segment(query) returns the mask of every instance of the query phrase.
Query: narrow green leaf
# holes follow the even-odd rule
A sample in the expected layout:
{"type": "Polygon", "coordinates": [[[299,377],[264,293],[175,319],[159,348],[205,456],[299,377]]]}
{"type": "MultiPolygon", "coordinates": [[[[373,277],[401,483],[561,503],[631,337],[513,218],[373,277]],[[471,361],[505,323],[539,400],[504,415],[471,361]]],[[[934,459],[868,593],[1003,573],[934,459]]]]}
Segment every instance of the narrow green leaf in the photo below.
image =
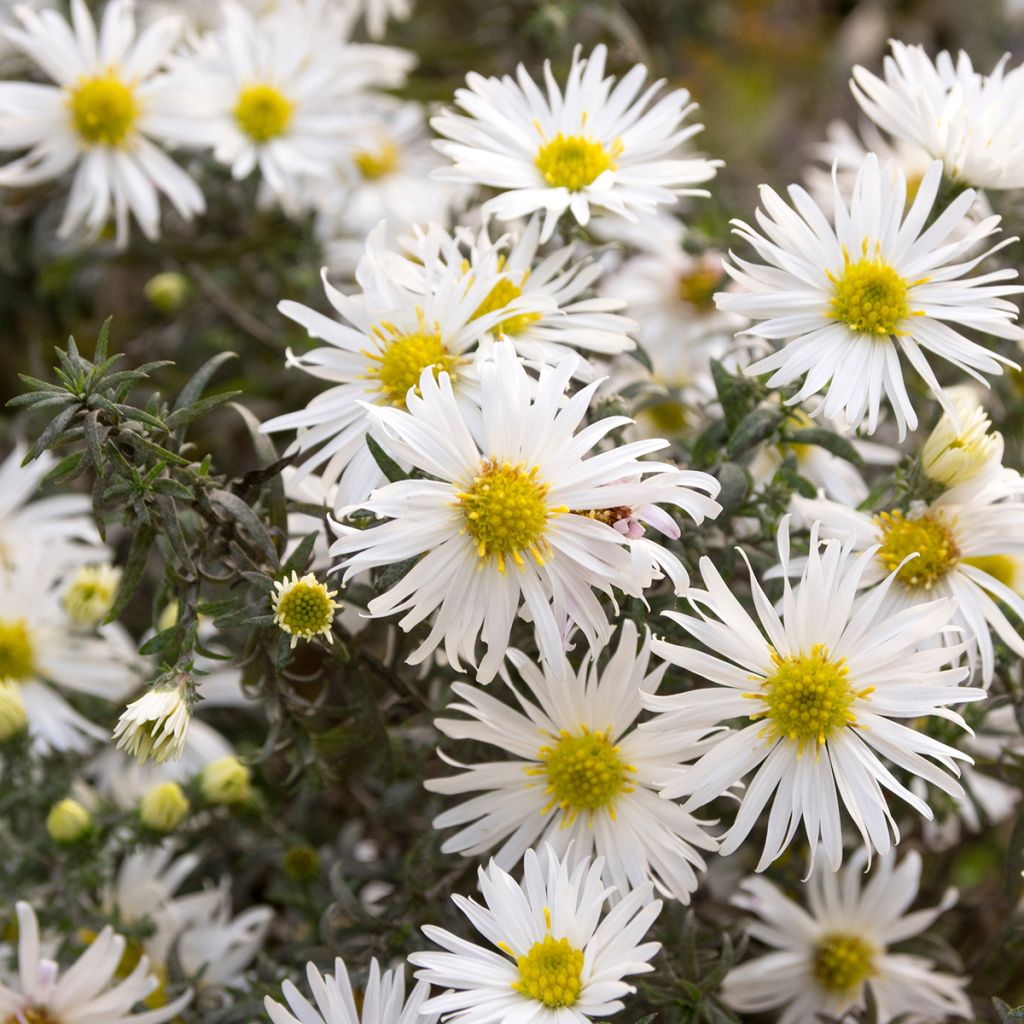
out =
{"type": "Polygon", "coordinates": [[[787,443],[806,444],[818,446],[843,459],[857,466],[863,466],[863,460],[849,439],[830,430],[819,428],[803,428],[792,432],[787,435],[787,443]]]}
{"type": "Polygon", "coordinates": [[[282,567],[282,572],[287,575],[294,571],[301,574],[305,571],[315,544],[320,535],[320,531],[314,531],[303,538],[282,567]]]}
{"type": "Polygon", "coordinates": [[[94,352],[94,363],[100,363],[107,359],[110,327],[113,317],[108,315],[101,327],[98,335],[94,352]]]}
{"type": "Polygon", "coordinates": [[[748,490],[748,476],[745,470],[737,464],[732,462],[726,462],[718,470],[716,475],[721,485],[721,490],[717,499],[722,506],[723,514],[727,515],[736,509],[743,502],[748,490]]]}
{"type": "Polygon", "coordinates": [[[124,431],[121,435],[122,439],[133,448],[179,466],[186,466],[190,464],[188,460],[138,434],[131,431],[124,431]]]}
{"type": "Polygon", "coordinates": [[[232,400],[243,393],[239,390],[233,390],[201,399],[189,405],[176,410],[167,417],[166,425],[169,430],[176,431],[190,423],[197,418],[224,403],[232,400]]]}
{"type": "Polygon", "coordinates": [[[126,562],[123,567],[120,583],[112,608],[104,620],[108,623],[116,621],[128,604],[139,584],[144,573],[149,552],[156,535],[155,530],[150,523],[141,523],[134,533],[126,562]]]}
{"type": "Polygon", "coordinates": [[[193,404],[199,399],[210,380],[220,367],[232,359],[237,358],[236,354],[232,352],[222,352],[207,360],[193,375],[185,385],[179,394],[173,406],[173,414],[178,412],[193,404]]]}
{"type": "Polygon", "coordinates": [[[83,469],[82,463],[85,457],[85,452],[79,451],[66,456],[47,472],[43,479],[46,483],[64,480],[66,483],[74,479],[83,469]]]}
{"type": "Polygon", "coordinates": [[[57,443],[66,429],[80,409],[80,405],[77,403],[60,411],[50,422],[36,441],[30,448],[22,461],[22,467],[35,459],[43,452],[57,443]]]}
{"type": "Polygon", "coordinates": [[[152,482],[152,489],[156,494],[164,495],[188,502],[192,501],[194,496],[188,487],[171,477],[160,477],[152,482]]]}
{"type": "Polygon", "coordinates": [[[370,433],[367,433],[365,439],[370,452],[378,466],[390,482],[394,482],[406,479],[410,476],[388,455],[370,433]]]}
{"type": "Polygon", "coordinates": [[[747,452],[774,434],[785,417],[785,413],[777,408],[762,407],[754,409],[745,415],[735,428],[727,446],[727,453],[730,458],[735,458],[747,452]]]}
{"type": "Polygon", "coordinates": [[[185,539],[173,498],[165,495],[158,495],[153,499],[160,514],[160,523],[163,533],[180,563],[180,568],[185,570],[179,574],[193,579],[197,574],[196,569],[188,544],[185,539]]]}
{"type": "Polygon", "coordinates": [[[257,545],[269,563],[276,568],[278,561],[278,555],[266,526],[252,508],[236,495],[221,489],[210,491],[209,497],[210,501],[221,508],[232,517],[257,545]]]}

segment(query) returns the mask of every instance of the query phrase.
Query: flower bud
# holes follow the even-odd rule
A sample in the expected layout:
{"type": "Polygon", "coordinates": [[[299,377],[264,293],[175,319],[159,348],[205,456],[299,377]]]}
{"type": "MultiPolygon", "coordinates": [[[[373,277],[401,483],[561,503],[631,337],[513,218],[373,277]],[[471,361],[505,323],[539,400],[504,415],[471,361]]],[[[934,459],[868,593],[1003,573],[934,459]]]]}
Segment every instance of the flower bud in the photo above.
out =
{"type": "Polygon", "coordinates": [[[154,831],[163,832],[173,832],[190,811],[190,803],[180,785],[173,782],[165,782],[152,787],[143,797],[139,806],[139,815],[143,824],[154,831]]]}
{"type": "Polygon", "coordinates": [[[93,824],[91,814],[81,803],[71,798],[65,798],[52,807],[46,819],[46,830],[54,841],[62,845],[73,844],[83,839],[92,831],[93,824]]]}
{"type": "Polygon", "coordinates": [[[186,276],[177,272],[160,272],[153,277],[144,285],[144,293],[153,306],[165,313],[174,313],[180,310],[186,303],[191,293],[191,284],[186,276]]]}
{"type": "Polygon", "coordinates": [[[286,875],[294,881],[308,881],[316,877],[319,871],[319,857],[316,850],[312,847],[307,845],[298,845],[289,848],[285,853],[283,859],[283,867],[286,875]]]}
{"type": "Polygon", "coordinates": [[[248,802],[252,794],[250,769],[235,756],[227,756],[208,763],[201,772],[199,783],[203,798],[210,804],[240,804],[248,802]]]}
{"type": "Polygon", "coordinates": [[[0,680],[0,743],[8,741],[21,733],[26,729],[28,721],[18,684],[5,680],[0,680]]]}

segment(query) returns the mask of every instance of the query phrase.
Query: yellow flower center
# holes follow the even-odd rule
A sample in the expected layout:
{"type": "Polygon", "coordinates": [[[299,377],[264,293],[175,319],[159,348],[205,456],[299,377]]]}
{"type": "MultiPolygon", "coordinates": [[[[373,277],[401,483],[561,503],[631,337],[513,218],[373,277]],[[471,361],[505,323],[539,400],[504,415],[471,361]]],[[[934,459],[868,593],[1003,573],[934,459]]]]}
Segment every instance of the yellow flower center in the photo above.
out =
{"type": "Polygon", "coordinates": [[[69,103],[73,127],[82,140],[92,145],[121,146],[138,118],[140,111],[132,89],[112,73],[103,75],[83,79],[71,91],[69,103]]]}
{"type": "Polygon", "coordinates": [[[556,939],[548,934],[544,940],[534,943],[527,954],[516,959],[520,979],[511,986],[517,991],[553,1009],[572,1006],[577,1000],[582,986],[583,952],[572,946],[566,938],[556,939]]]}
{"type": "Polygon", "coordinates": [[[4,1024],[60,1024],[59,1019],[51,1015],[45,1007],[26,1006],[20,1008],[18,1012],[5,1018],[4,1024]]]}
{"type": "Polygon", "coordinates": [[[31,637],[25,619],[21,618],[14,620],[0,620],[0,679],[22,681],[31,678],[35,669],[35,656],[31,637]]]}
{"type": "Polygon", "coordinates": [[[358,151],[353,158],[354,162],[362,177],[366,180],[378,180],[395,172],[399,165],[399,150],[392,142],[384,140],[376,150],[368,150],[358,151]]]}
{"type": "Polygon", "coordinates": [[[906,586],[928,590],[958,564],[961,557],[950,526],[937,512],[931,512],[913,519],[906,519],[898,509],[888,513],[882,513],[874,519],[882,531],[882,540],[878,555],[887,572],[894,572],[904,559],[916,552],[917,556],[905,564],[897,574],[897,580],[906,586]]]}
{"type": "Polygon", "coordinates": [[[90,627],[98,623],[110,610],[120,581],[121,570],[109,565],[83,566],[74,574],[63,597],[64,606],[75,623],[81,626],[90,627]]]}
{"type": "Polygon", "coordinates": [[[528,770],[528,774],[545,776],[547,780],[546,792],[552,797],[541,813],[546,813],[552,806],[558,806],[566,813],[565,826],[571,825],[580,811],[585,811],[592,815],[595,810],[607,807],[614,818],[614,802],[621,793],[634,791],[630,779],[637,769],[622,760],[620,748],[611,742],[608,731],[592,732],[584,725],[578,735],[562,729],[555,744],[541,747],[537,757],[542,765],[528,770]]]}
{"type": "Polygon", "coordinates": [[[833,933],[823,937],[818,943],[813,955],[813,973],[816,981],[828,992],[843,995],[853,993],[862,983],[876,972],[875,962],[877,951],[874,946],[857,935],[833,933]]]}
{"type": "Polygon", "coordinates": [[[295,105],[273,86],[261,84],[244,87],[241,91],[233,113],[241,130],[257,143],[264,143],[283,134],[290,124],[295,105]]]}
{"type": "MultiPolygon", "coordinates": [[[[523,289],[528,273],[526,273],[518,286],[508,278],[503,278],[497,282],[474,313],[472,320],[503,309],[523,294],[523,289]]],[[[504,319],[490,329],[496,333],[510,335],[518,334],[531,324],[541,319],[541,313],[525,312],[504,319]]]]}
{"type": "Polygon", "coordinates": [[[319,634],[329,636],[338,604],[333,600],[337,592],[330,590],[311,573],[299,579],[293,570],[291,580],[280,581],[275,584],[275,593],[272,598],[274,621],[282,630],[295,638],[310,639],[319,634]]]}
{"type": "Polygon", "coordinates": [[[681,276],[678,282],[678,295],[681,300],[694,306],[701,310],[708,310],[714,307],[713,297],[722,278],[722,273],[714,268],[701,266],[690,272],[681,276]]]}
{"type": "Polygon", "coordinates": [[[552,139],[542,144],[535,158],[535,164],[547,184],[552,187],[563,187],[572,191],[578,191],[590,185],[604,172],[616,168],[616,158],[622,153],[622,144],[617,141],[608,149],[600,142],[582,135],[566,136],[560,132],[552,139]]]}
{"type": "Polygon", "coordinates": [[[996,555],[968,557],[961,559],[962,563],[977,568],[991,576],[1011,589],[1017,589],[1018,564],[1014,558],[1008,555],[998,554],[996,555]]]}
{"type": "Polygon", "coordinates": [[[421,373],[428,368],[432,369],[435,380],[442,371],[454,378],[456,369],[463,362],[459,357],[448,352],[438,329],[429,330],[422,319],[418,330],[403,334],[394,325],[384,322],[372,332],[378,340],[380,348],[376,353],[365,349],[363,353],[372,364],[368,377],[378,382],[377,388],[387,403],[404,409],[407,393],[413,388],[418,396],[421,373]]]}
{"type": "Polygon", "coordinates": [[[479,559],[495,558],[499,572],[505,572],[505,559],[511,557],[516,564],[523,566],[522,552],[530,553],[538,564],[543,564],[547,547],[544,540],[548,519],[553,515],[567,512],[565,508],[548,507],[547,498],[550,487],[537,479],[538,468],[525,471],[522,466],[486,459],[469,488],[458,494],[458,505],[465,516],[465,531],[474,539],[479,559]]]}
{"type": "Polygon", "coordinates": [[[831,661],[827,648],[815,644],[810,654],[782,657],[773,651],[771,657],[776,670],[762,683],[759,692],[743,694],[746,698],[762,700],[766,708],[750,716],[753,720],[765,718],[767,726],[761,735],[770,742],[782,737],[796,744],[800,752],[808,743],[819,747],[844,728],[856,724],[856,717],[851,708],[856,698],[866,698],[874,690],[873,686],[855,691],[849,680],[845,659],[831,661]]]}
{"type": "Polygon", "coordinates": [[[846,258],[843,272],[838,278],[828,275],[834,286],[830,316],[846,324],[854,332],[879,336],[887,336],[901,333],[899,326],[911,313],[908,303],[908,284],[893,267],[879,257],[871,258],[865,256],[854,263],[846,258]]]}
{"type": "Polygon", "coordinates": [[[0,743],[6,742],[23,731],[26,727],[28,722],[27,715],[22,699],[19,684],[8,680],[0,679],[0,743]]]}

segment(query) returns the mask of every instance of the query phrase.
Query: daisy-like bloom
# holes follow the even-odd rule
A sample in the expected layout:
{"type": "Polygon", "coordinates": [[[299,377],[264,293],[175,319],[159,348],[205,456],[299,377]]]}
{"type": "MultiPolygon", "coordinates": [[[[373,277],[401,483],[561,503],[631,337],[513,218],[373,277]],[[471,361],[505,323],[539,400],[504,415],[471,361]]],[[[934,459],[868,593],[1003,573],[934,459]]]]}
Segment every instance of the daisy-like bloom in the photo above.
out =
{"type": "MultiPolygon", "coordinates": [[[[490,343],[500,339],[511,341],[520,357],[532,365],[551,364],[578,350],[585,355],[612,356],[636,348],[629,334],[638,324],[619,314],[626,304],[619,298],[587,296],[602,273],[601,265],[592,261],[575,261],[572,243],[538,260],[540,221],[535,215],[520,234],[510,234],[492,242],[486,228],[469,241],[465,257],[457,239],[435,224],[407,242],[408,258],[385,258],[385,266],[415,290],[429,289],[428,272],[434,267],[468,266],[470,273],[496,282],[475,313],[479,317],[507,310],[509,314],[489,327],[484,340],[490,343]],[[524,300],[531,308],[518,314],[511,306],[524,300]]],[[[580,360],[578,375],[589,381],[597,374],[588,362],[580,360]]]]}
{"type": "Polygon", "coordinates": [[[991,471],[997,471],[1001,468],[1004,447],[1002,434],[991,430],[991,422],[971,388],[950,389],[950,398],[956,417],[945,412],[921,449],[921,467],[929,478],[948,487],[953,487],[991,471]]]}
{"type": "MultiPolygon", "coordinates": [[[[918,649],[921,643],[950,626],[957,602],[947,597],[889,614],[882,605],[894,585],[900,563],[859,603],[857,591],[877,551],[873,548],[853,558],[852,545],[832,540],[819,545],[816,523],[811,530],[810,553],[796,589],[786,580],[780,618],[751,571],[750,581],[758,622],[746,612],[706,556],[699,565],[706,590],[692,589],[688,595],[698,615],[665,613],[713,653],[656,639],[651,645],[657,655],[715,685],[669,696],[642,694],[644,705],[660,714],[644,728],[669,730],[747,720],[741,728],[716,735],[714,745],[692,765],[666,777],[663,798],[686,797],[682,809],[693,812],[753,774],[720,851],[732,854],[750,832],[768,803],[772,802],[759,872],[777,858],[793,839],[802,822],[812,851],[820,842],[833,871],[842,863],[841,802],[868,849],[884,854],[900,838],[883,790],[896,794],[928,819],[931,809],[896,778],[886,762],[924,779],[959,800],[956,760],[971,761],[967,755],[898,721],[936,716],[967,728],[949,705],[985,698],[984,690],[959,686],[967,671],[946,667],[964,647],[918,649]]],[[[789,573],[789,517],[780,526],[778,541],[783,571],[789,573]]]]}
{"type": "Polygon", "coordinates": [[[795,405],[828,388],[816,411],[831,419],[843,412],[852,430],[866,423],[869,432],[876,431],[883,395],[894,411],[901,440],[919,422],[904,381],[901,354],[947,409],[949,404],[925,353],[932,353],[984,383],[983,373],[998,374],[1013,362],[967,338],[958,328],[976,329],[1003,339],[1024,340],[1024,331],[1013,322],[1018,309],[1005,297],[1020,292],[1016,270],[1002,269],[972,277],[964,276],[983,259],[1013,240],[1006,240],[978,255],[969,255],[979,243],[997,231],[999,217],[988,217],[951,237],[975,200],[971,189],[963,192],[925,229],[943,175],[940,162],[930,164],[911,207],[906,211],[906,180],[900,168],[868,154],[857,176],[848,205],[836,186],[834,227],[801,186],[790,186],[791,208],[768,186],[762,186],[758,220],[765,234],[738,220],[735,229],[766,262],[758,265],[734,256],[726,268],[741,289],[716,295],[718,307],[758,321],[745,332],[783,345],[777,351],[747,366],[748,375],[771,373],[768,386],[781,387],[803,380],[790,402],[795,405]]]}
{"type": "Polygon", "coordinates": [[[313,204],[317,212],[316,230],[325,247],[326,262],[333,270],[350,273],[363,255],[366,236],[382,221],[387,222],[390,240],[416,223],[432,222],[447,223],[460,190],[455,186],[432,178],[430,173],[444,162],[433,148],[421,105],[375,96],[360,108],[368,124],[350,144],[350,149],[335,175],[314,191],[313,204]]]}
{"type": "Polygon", "coordinates": [[[189,219],[205,207],[198,185],[155,143],[167,139],[163,124],[174,99],[161,72],[180,34],[177,19],[161,19],[136,36],[132,4],[126,0],[109,0],[98,33],[84,0],[71,0],[71,24],[53,9],[37,13],[26,5],[15,9],[23,27],[7,29],[7,37],[53,80],[54,85],[19,82],[0,83],[0,149],[30,151],[0,169],[0,186],[26,187],[57,178],[75,168],[69,200],[57,234],[66,238],[84,225],[93,238],[114,218],[118,246],[127,244],[130,214],[150,239],[159,236],[160,194],[165,194],[182,218],[189,219]]]}
{"type": "Polygon", "coordinates": [[[173,128],[176,139],[186,145],[211,147],[215,159],[229,167],[234,178],[244,179],[258,167],[263,182],[286,207],[295,205],[308,179],[325,179],[343,159],[362,123],[350,110],[368,88],[401,85],[412,62],[411,55],[391,48],[350,43],[347,39],[354,13],[347,5],[330,5],[324,0],[284,0],[260,16],[231,0],[227,0],[222,28],[200,39],[196,52],[176,59],[171,76],[181,108],[173,128]]]}
{"type": "Polygon", "coordinates": [[[32,906],[20,900],[16,905],[18,924],[18,971],[12,987],[0,984],[0,1014],[4,1021],[29,1024],[68,1024],[102,1020],[106,1024],[161,1024],[174,1018],[190,1001],[192,993],[186,992],[160,1009],[133,1013],[133,1008],[159,986],[159,980],[150,970],[148,960],[143,956],[125,978],[119,971],[127,941],[107,926],[96,938],[73,966],[62,974],[56,962],[42,956],[38,922],[32,906]]]}
{"type": "Polygon", "coordinates": [[[60,591],[59,567],[47,562],[39,551],[20,553],[17,571],[0,571],[0,680],[4,680],[11,700],[21,704],[35,748],[44,753],[50,750],[84,750],[96,739],[105,738],[105,732],[74,709],[61,694],[60,690],[88,695],[110,701],[121,701],[137,686],[143,666],[130,637],[116,625],[106,628],[98,635],[84,635],[64,607],[60,591]]]}
{"type": "Polygon", "coordinates": [[[107,562],[97,565],[80,566],[70,577],[63,595],[63,603],[68,613],[75,623],[85,628],[93,628],[105,617],[112,607],[122,575],[122,570],[107,562]]]}
{"type": "Polygon", "coordinates": [[[194,683],[189,675],[173,670],[159,679],[139,698],[128,705],[115,726],[112,737],[117,743],[117,748],[124,750],[141,764],[151,760],[157,764],[181,757],[192,715],[192,705],[194,701],[194,683]]]}
{"type": "Polygon", "coordinates": [[[430,986],[424,982],[418,982],[406,1000],[404,967],[382,972],[376,958],[371,959],[369,974],[358,1005],[345,961],[337,957],[334,966],[334,974],[322,974],[311,961],[307,966],[308,987],[314,999],[312,1004],[291,981],[285,981],[281,991],[288,1006],[265,996],[264,1005],[273,1024],[418,1024],[436,1024],[440,1014],[420,1012],[429,994],[430,986]]]}
{"type": "Polygon", "coordinates": [[[513,688],[520,710],[509,707],[476,687],[456,683],[452,689],[461,702],[448,707],[471,717],[437,719],[436,726],[448,737],[483,742],[508,752],[514,759],[475,765],[459,775],[427,781],[427,789],[446,794],[481,793],[434,818],[435,828],[463,827],[442,846],[442,852],[476,856],[502,843],[493,861],[505,871],[515,866],[528,848],[547,843],[572,866],[595,853],[604,859],[605,882],[624,893],[652,879],[661,893],[687,903],[705,863],[699,851],[717,848],[694,817],[658,797],[655,783],[665,766],[675,767],[700,753],[700,730],[645,735],[635,724],[642,710],[640,692],[655,692],[668,665],[651,668],[649,634],[637,652],[637,627],[628,619],[622,626],[618,647],[599,672],[595,657],[586,656],[579,670],[542,671],[518,650],[508,656],[528,688],[528,696],[513,688]]]}
{"type": "Polygon", "coordinates": [[[448,661],[461,672],[463,659],[476,666],[478,639],[487,649],[476,674],[481,681],[492,679],[506,653],[512,623],[523,606],[532,621],[542,659],[550,666],[560,664],[568,627],[578,625],[593,650],[606,643],[612,630],[595,591],[611,596],[615,590],[638,596],[653,576],[649,540],[631,541],[611,524],[632,516],[649,480],[656,489],[663,474],[671,476],[671,501],[699,523],[720,508],[707,494],[717,494],[717,482],[703,473],[681,473],[670,465],[640,459],[668,444],[663,441],[639,441],[583,458],[608,432],[629,422],[625,417],[608,417],[576,433],[598,383],[587,385],[566,401],[564,393],[574,370],[574,358],[542,369],[537,384],[530,379],[508,342],[493,346],[494,360],[481,363],[481,405],[468,416],[459,406],[448,373],[423,372],[418,395],[410,391],[406,409],[375,407],[371,410],[382,444],[392,456],[425,472],[434,479],[406,479],[379,488],[363,506],[387,522],[362,531],[342,526],[331,554],[344,556],[345,580],[358,572],[419,557],[405,576],[367,606],[373,616],[404,613],[398,624],[406,632],[433,615],[431,631],[408,660],[416,665],[443,642],[448,661]]]}
{"type": "Polygon", "coordinates": [[[91,517],[89,497],[83,495],[63,494],[32,500],[45,477],[56,464],[56,459],[47,451],[25,466],[21,464],[27,449],[23,443],[18,443],[0,466],[0,571],[17,570],[20,558],[45,549],[49,561],[56,566],[60,574],[86,563],[101,563],[111,554],[101,541],[91,517]]]}
{"type": "Polygon", "coordinates": [[[961,51],[955,62],[948,52],[941,52],[933,62],[922,47],[891,41],[892,54],[884,59],[882,79],[861,66],[854,67],[851,88],[863,111],[888,134],[914,144],[943,163],[946,174],[955,182],[982,188],[1013,189],[1024,186],[1024,106],[1024,68],[1005,69],[1010,55],[1005,55],[987,77],[975,71],[967,54],[961,51]]]}
{"type": "Polygon", "coordinates": [[[927,930],[957,899],[956,890],[948,890],[939,906],[907,913],[919,890],[921,858],[914,850],[897,863],[895,853],[880,859],[865,884],[863,851],[838,875],[818,867],[806,884],[807,908],[800,906],[765,878],[752,877],[743,882],[734,902],[757,918],[748,929],[752,937],[773,951],[733,968],[723,981],[722,1000],[741,1013],[779,1010],[778,1024],[816,1024],[823,1019],[845,1019],[849,1012],[865,1008],[868,991],[875,1003],[879,1024],[897,1019],[913,1024],[926,1024],[955,1017],[972,1017],[964,979],[936,971],[931,961],[919,955],[891,952],[890,948],[927,930]]]}
{"type": "Polygon", "coordinates": [[[517,1020],[548,1024],[557,1021],[585,1024],[594,1018],[610,1016],[623,1008],[622,997],[636,990],[623,978],[652,970],[650,963],[661,943],[642,941],[663,905],[652,898],[650,881],[625,896],[605,915],[604,903],[614,890],[604,887],[602,861],[585,859],[571,868],[547,846],[538,857],[533,849],[526,851],[522,885],[493,863],[477,872],[483,904],[454,894],[453,901],[494,949],[474,944],[435,926],[423,926],[424,934],[446,952],[414,952],[408,961],[420,968],[415,976],[448,991],[425,1002],[424,1010],[442,1014],[454,1024],[481,1024],[517,1020]]]}
{"type": "Polygon", "coordinates": [[[871,556],[859,584],[870,588],[895,574],[883,603],[885,612],[891,614],[941,598],[956,598],[952,632],[937,631],[933,641],[961,648],[965,639],[972,674],[980,657],[982,683],[988,688],[994,676],[995,657],[990,630],[1018,656],[1024,656],[1024,639],[998,606],[1001,602],[1020,620],[1024,616],[1024,480],[1011,470],[982,473],[947,491],[928,505],[918,502],[906,511],[893,509],[874,515],[825,500],[794,499],[807,521],[820,520],[822,536],[836,537],[871,556]]]}
{"type": "Polygon", "coordinates": [[[309,572],[300,579],[294,570],[290,579],[275,581],[271,602],[275,622],[281,630],[290,635],[290,646],[293,650],[300,639],[308,641],[319,635],[333,644],[332,628],[338,604],[334,599],[337,595],[337,590],[330,590],[316,578],[315,574],[309,572]]]}
{"type": "Polygon", "coordinates": [[[297,429],[298,437],[287,453],[313,453],[302,463],[299,479],[312,472],[320,472],[324,488],[334,488],[336,510],[361,502],[385,479],[365,441],[372,421],[368,411],[377,405],[404,409],[408,392],[418,386],[422,371],[446,372],[460,400],[479,397],[474,350],[491,327],[505,317],[536,311],[537,305],[523,297],[510,301],[504,309],[478,314],[480,306],[502,279],[502,274],[469,276],[463,267],[439,266],[431,271],[428,293],[411,290],[386,272],[384,225],[377,226],[367,243],[367,254],[356,276],[368,294],[345,296],[323,279],[327,298],[345,324],[291,300],[280,303],[279,310],[328,345],[298,356],[288,351],[288,363],[332,384],[304,409],[273,418],[262,425],[265,432],[297,429]]]}
{"type": "Polygon", "coordinates": [[[587,59],[576,48],[564,91],[557,85],[548,61],[544,70],[546,96],[521,64],[515,77],[486,78],[474,73],[467,76],[467,88],[456,90],[455,102],[468,116],[445,111],[430,122],[443,139],[436,145],[454,164],[444,175],[451,180],[485,185],[501,191],[483,205],[484,212],[508,221],[540,210],[545,212],[541,241],[550,238],[560,217],[568,211],[581,226],[589,223],[592,206],[634,221],[638,212],[653,213],[659,205],[675,203],[680,195],[708,195],[692,186],[713,179],[720,162],[688,155],[680,147],[704,126],[682,124],[695,107],[686,89],[672,90],[656,99],[664,81],[655,82],[641,93],[648,69],[636,64],[620,81],[605,75],[606,48],[598,45],[587,59]]]}

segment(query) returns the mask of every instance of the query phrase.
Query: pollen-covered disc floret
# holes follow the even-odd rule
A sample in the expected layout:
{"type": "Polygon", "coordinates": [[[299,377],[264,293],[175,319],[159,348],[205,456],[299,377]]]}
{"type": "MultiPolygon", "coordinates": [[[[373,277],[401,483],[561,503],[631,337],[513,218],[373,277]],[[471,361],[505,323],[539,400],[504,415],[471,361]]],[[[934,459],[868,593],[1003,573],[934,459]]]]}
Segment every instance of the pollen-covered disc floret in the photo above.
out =
{"type": "Polygon", "coordinates": [[[518,566],[523,564],[523,552],[530,554],[538,564],[543,563],[545,548],[544,537],[549,517],[565,510],[548,507],[547,497],[550,487],[538,479],[538,470],[495,460],[485,460],[469,488],[458,494],[458,503],[465,517],[465,530],[474,539],[479,559],[495,558],[500,571],[505,571],[505,560],[510,557],[518,566]]]}
{"type": "Polygon", "coordinates": [[[121,577],[121,570],[108,563],[83,566],[74,573],[69,582],[63,596],[64,605],[69,615],[77,625],[89,628],[98,624],[111,609],[121,577]]]}
{"type": "Polygon", "coordinates": [[[513,984],[513,988],[553,1009],[572,1006],[579,996],[584,956],[582,951],[573,947],[566,938],[555,939],[550,934],[541,941],[535,942],[526,954],[517,958],[516,962],[519,973],[519,980],[513,984]]]}
{"type": "Polygon", "coordinates": [[[847,325],[855,332],[872,335],[888,336],[901,334],[900,325],[912,313],[908,304],[908,284],[891,265],[881,258],[869,258],[865,256],[855,262],[846,259],[842,273],[837,277],[829,276],[834,285],[834,294],[831,300],[831,316],[847,325]]]}
{"type": "Polygon", "coordinates": [[[575,191],[593,183],[603,172],[616,169],[616,158],[622,151],[621,141],[607,148],[601,142],[583,135],[565,135],[559,132],[554,138],[543,143],[538,151],[535,162],[545,181],[552,187],[560,187],[575,191]]]}
{"type": "MultiPolygon", "coordinates": [[[[503,309],[523,295],[523,287],[528,276],[528,272],[521,276],[518,284],[509,277],[504,277],[497,282],[473,314],[473,320],[489,314],[503,309]]],[[[507,335],[514,336],[542,318],[541,314],[533,312],[524,312],[512,315],[500,321],[490,329],[497,335],[507,335]]]]}
{"type": "Polygon", "coordinates": [[[268,84],[253,84],[245,87],[240,91],[234,110],[234,116],[241,130],[255,142],[264,143],[280,136],[286,132],[292,119],[294,104],[278,89],[268,84]]]}
{"type": "Polygon", "coordinates": [[[393,174],[400,167],[400,152],[395,143],[385,139],[375,148],[359,150],[353,155],[352,159],[362,178],[367,181],[376,181],[393,174]]]}
{"type": "Polygon", "coordinates": [[[333,600],[338,591],[330,590],[311,573],[300,578],[294,570],[289,578],[275,582],[271,602],[274,612],[274,622],[285,632],[291,635],[291,645],[293,649],[299,640],[310,640],[319,635],[324,637],[329,643],[333,643],[332,627],[338,603],[333,600]]]}
{"type": "Polygon", "coordinates": [[[859,935],[852,933],[830,933],[820,939],[813,953],[813,972],[815,980],[828,992],[844,995],[858,991],[863,982],[876,973],[875,961],[878,952],[874,946],[859,935]]]}
{"type": "Polygon", "coordinates": [[[610,741],[608,733],[591,731],[584,726],[575,734],[563,729],[556,743],[540,748],[538,759],[544,767],[533,771],[542,771],[547,780],[546,792],[551,796],[548,807],[559,806],[567,813],[564,824],[571,824],[580,811],[593,813],[597,809],[613,806],[620,793],[634,790],[629,780],[636,770],[622,760],[620,749],[610,741]]]}
{"type": "Polygon", "coordinates": [[[139,107],[132,89],[115,74],[109,73],[84,79],[71,89],[68,104],[74,129],[83,141],[92,145],[121,146],[134,126],[139,114],[139,107]]]}
{"type": "Polygon", "coordinates": [[[375,382],[383,398],[391,405],[404,408],[409,390],[418,387],[421,374],[426,369],[431,369],[436,377],[438,373],[445,372],[453,376],[462,359],[448,352],[436,326],[432,329],[421,321],[419,330],[405,333],[390,323],[381,323],[373,332],[380,345],[379,352],[367,350],[364,354],[373,363],[368,376],[375,382]]]}
{"type": "Polygon", "coordinates": [[[31,635],[25,618],[0,620],[0,679],[20,681],[30,678],[35,670],[35,653],[31,635]]]}
{"type": "Polygon", "coordinates": [[[906,518],[900,510],[877,515],[876,521],[882,532],[882,541],[877,556],[889,573],[898,570],[896,580],[908,587],[929,590],[958,564],[961,556],[950,523],[939,511],[929,512],[915,518],[906,518]],[[916,553],[916,555],[900,567],[904,560],[916,553]]]}
{"type": "Polygon", "coordinates": [[[776,670],[763,683],[759,692],[744,695],[764,702],[766,709],[750,716],[754,719],[767,719],[766,737],[771,743],[779,738],[788,739],[802,749],[807,744],[822,745],[842,729],[857,722],[851,708],[857,698],[867,698],[872,691],[872,687],[856,690],[851,686],[845,659],[833,660],[824,645],[813,646],[810,654],[782,657],[773,651],[771,657],[776,670]]]}

